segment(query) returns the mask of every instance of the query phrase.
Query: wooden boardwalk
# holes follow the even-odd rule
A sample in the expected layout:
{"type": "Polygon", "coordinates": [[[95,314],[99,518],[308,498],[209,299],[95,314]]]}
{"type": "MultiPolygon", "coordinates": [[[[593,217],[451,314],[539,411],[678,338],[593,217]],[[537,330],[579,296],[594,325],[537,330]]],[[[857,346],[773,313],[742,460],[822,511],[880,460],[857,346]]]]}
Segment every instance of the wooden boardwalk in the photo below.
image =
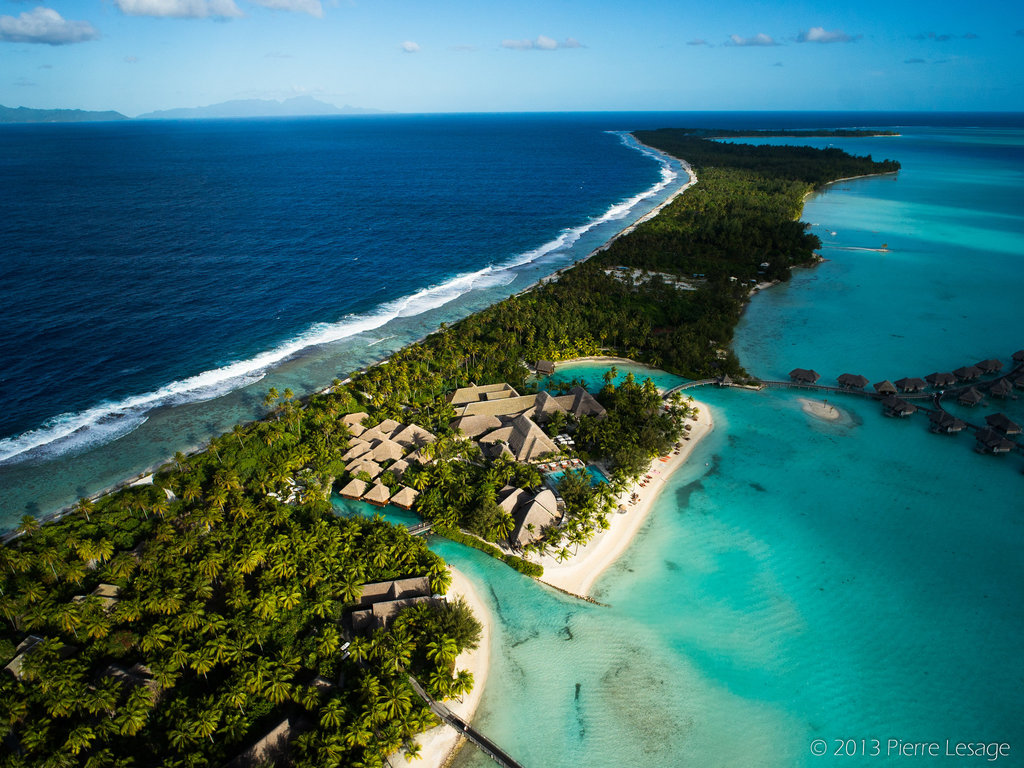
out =
{"type": "MultiPolygon", "coordinates": [[[[784,388],[853,396],[880,401],[889,396],[875,392],[853,388],[791,381],[757,380],[750,384],[741,384],[720,379],[705,379],[688,382],[668,390],[665,394],[666,398],[675,393],[706,386],[716,386],[759,391],[766,388],[784,388]]],[[[1020,363],[1011,368],[1008,373],[983,381],[973,381],[936,391],[925,391],[910,393],[897,393],[896,397],[906,401],[913,401],[918,411],[925,414],[940,412],[947,413],[942,402],[944,398],[956,398],[965,391],[973,387],[981,391],[988,391],[998,382],[1024,375],[1024,363],[1020,363]]],[[[986,425],[979,425],[960,419],[965,424],[965,430],[976,434],[990,428],[986,425]]],[[[1024,454],[1024,444],[1006,437],[1014,446],[1013,451],[1024,454]]]]}
{"type": "Polygon", "coordinates": [[[408,531],[412,536],[424,535],[428,533],[432,530],[432,522],[422,522],[409,526],[408,531]]]}
{"type": "Polygon", "coordinates": [[[444,705],[432,699],[414,677],[409,676],[409,681],[415,691],[428,706],[434,714],[464,736],[503,768],[524,768],[496,744],[453,713],[444,705]]]}

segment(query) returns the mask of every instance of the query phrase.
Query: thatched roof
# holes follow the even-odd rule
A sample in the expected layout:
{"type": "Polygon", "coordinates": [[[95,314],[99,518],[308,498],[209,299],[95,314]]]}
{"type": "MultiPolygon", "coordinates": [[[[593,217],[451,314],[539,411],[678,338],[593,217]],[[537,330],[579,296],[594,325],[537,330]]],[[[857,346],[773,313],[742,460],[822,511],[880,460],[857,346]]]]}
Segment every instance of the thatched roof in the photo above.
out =
{"type": "Polygon", "coordinates": [[[1013,384],[1016,388],[1020,389],[1024,389],[1024,373],[1013,379],[1013,384]]]}
{"type": "Polygon", "coordinates": [[[449,402],[456,407],[470,403],[481,401],[519,396],[515,389],[506,383],[474,386],[457,389],[449,402]]]}
{"type": "Polygon", "coordinates": [[[463,406],[457,406],[456,411],[459,416],[468,416],[484,414],[495,416],[511,416],[530,411],[535,407],[536,395],[527,395],[487,401],[483,400],[469,403],[463,406]]]}
{"type": "Polygon", "coordinates": [[[1002,434],[991,428],[986,428],[976,432],[976,439],[988,452],[995,453],[1004,453],[1012,451],[1015,446],[1015,444],[1005,438],[1002,434]]]}
{"type": "Polygon", "coordinates": [[[952,371],[959,381],[969,381],[979,378],[982,374],[981,369],[976,366],[965,366],[952,371]]]}
{"type": "Polygon", "coordinates": [[[555,367],[554,362],[547,360],[538,360],[535,367],[536,372],[540,375],[550,375],[554,373],[555,367]]]}
{"type": "Polygon", "coordinates": [[[530,498],[529,494],[522,489],[509,486],[503,489],[498,504],[506,513],[513,514],[519,505],[526,499],[530,498]]]}
{"type": "Polygon", "coordinates": [[[1017,363],[1024,363],[1024,350],[1020,350],[1012,354],[1012,360],[1017,363]]]}
{"type": "Polygon", "coordinates": [[[960,404],[973,406],[978,404],[984,399],[982,394],[974,387],[970,387],[959,394],[957,400],[960,404]]]}
{"type": "Polygon", "coordinates": [[[362,472],[366,472],[371,478],[375,478],[381,474],[382,470],[381,466],[372,460],[359,459],[346,465],[346,470],[354,476],[362,472]]]}
{"type": "Polygon", "coordinates": [[[389,437],[401,428],[402,424],[393,419],[387,418],[379,423],[376,428],[380,430],[382,433],[386,433],[389,437]]]}
{"type": "Polygon", "coordinates": [[[987,359],[976,364],[975,367],[976,367],[986,374],[994,373],[1002,369],[1003,365],[1002,362],[997,359],[987,359]]]}
{"type": "Polygon", "coordinates": [[[363,500],[379,506],[384,506],[390,498],[391,493],[387,486],[380,483],[375,483],[363,496],[363,500]]]}
{"type": "Polygon", "coordinates": [[[797,368],[792,370],[789,374],[790,379],[798,383],[815,383],[819,380],[820,376],[815,370],[797,368]]]}
{"type": "Polygon", "coordinates": [[[389,499],[393,504],[407,510],[412,507],[420,492],[407,486],[403,486],[389,499]]]}
{"type": "Polygon", "coordinates": [[[507,442],[510,449],[518,461],[523,462],[531,461],[546,453],[557,452],[558,448],[552,440],[525,414],[521,414],[512,421],[513,432],[507,442]]]}
{"type": "Polygon", "coordinates": [[[1007,397],[1012,393],[1013,387],[1011,383],[1006,378],[1002,378],[995,382],[989,389],[989,393],[998,397],[1007,397]]]}
{"type": "Polygon", "coordinates": [[[353,479],[339,491],[339,495],[344,498],[355,499],[360,499],[366,490],[368,484],[363,481],[358,479],[353,479]]]}
{"type": "Polygon", "coordinates": [[[838,382],[841,387],[848,388],[863,389],[870,382],[867,378],[861,375],[845,373],[838,376],[838,382]]]}
{"type": "Polygon", "coordinates": [[[925,377],[925,380],[933,387],[947,387],[956,383],[956,376],[952,373],[947,373],[933,372],[925,377]]]}
{"type": "Polygon", "coordinates": [[[1021,434],[1022,430],[1021,426],[1010,419],[1003,413],[996,413],[986,416],[986,422],[989,426],[1009,435],[1021,434]]]}
{"type": "Polygon", "coordinates": [[[475,438],[501,426],[501,420],[496,416],[484,414],[469,416],[464,416],[455,420],[451,424],[452,428],[470,438],[475,438]]]}
{"type": "Polygon", "coordinates": [[[365,606],[380,602],[398,599],[405,599],[418,596],[428,596],[432,594],[431,585],[426,575],[380,582],[368,583],[361,586],[361,593],[356,605],[365,606]]]}
{"type": "Polygon", "coordinates": [[[955,432],[959,432],[966,428],[966,424],[962,421],[956,418],[947,412],[941,411],[934,411],[929,414],[929,418],[933,425],[933,431],[955,432]]]}
{"type": "Polygon", "coordinates": [[[882,381],[873,385],[874,389],[880,394],[895,394],[897,390],[893,383],[887,380],[882,381]]]}
{"type": "Polygon", "coordinates": [[[387,468],[392,473],[396,479],[401,479],[410,466],[408,461],[403,459],[397,461],[387,468]]]}
{"type": "Polygon", "coordinates": [[[391,438],[394,442],[407,447],[419,447],[436,441],[436,436],[427,430],[415,424],[410,424],[395,432],[391,438]]]}
{"type": "Polygon", "coordinates": [[[368,417],[368,413],[364,412],[357,412],[348,414],[342,417],[342,421],[347,425],[360,424],[368,417]]]}
{"type": "Polygon", "coordinates": [[[350,442],[350,446],[346,453],[342,455],[342,460],[347,462],[352,461],[368,453],[371,449],[369,443],[360,439],[356,439],[350,442]]]}
{"type": "Polygon", "coordinates": [[[917,407],[909,403],[894,395],[891,395],[882,401],[883,406],[888,415],[907,416],[912,414],[917,411],[917,407]]]}
{"type": "Polygon", "coordinates": [[[605,409],[598,402],[587,390],[582,387],[576,386],[568,395],[557,397],[558,402],[576,417],[589,416],[603,417],[606,413],[605,409]]]}
{"type": "Polygon", "coordinates": [[[904,392],[917,392],[926,388],[927,384],[923,379],[917,378],[902,378],[902,379],[895,381],[894,384],[898,389],[904,392]]]}
{"type": "Polygon", "coordinates": [[[383,440],[375,446],[372,452],[373,460],[377,462],[394,461],[401,459],[404,453],[404,449],[402,445],[390,440],[383,440]]]}
{"type": "Polygon", "coordinates": [[[532,499],[521,504],[515,516],[517,523],[509,540],[520,547],[541,537],[543,529],[555,522],[560,517],[555,496],[552,491],[545,489],[539,493],[532,499]]]}
{"type": "Polygon", "coordinates": [[[541,391],[537,396],[535,402],[535,408],[533,412],[533,419],[539,423],[546,423],[556,413],[560,412],[564,413],[568,411],[556,398],[546,391],[541,391]]]}

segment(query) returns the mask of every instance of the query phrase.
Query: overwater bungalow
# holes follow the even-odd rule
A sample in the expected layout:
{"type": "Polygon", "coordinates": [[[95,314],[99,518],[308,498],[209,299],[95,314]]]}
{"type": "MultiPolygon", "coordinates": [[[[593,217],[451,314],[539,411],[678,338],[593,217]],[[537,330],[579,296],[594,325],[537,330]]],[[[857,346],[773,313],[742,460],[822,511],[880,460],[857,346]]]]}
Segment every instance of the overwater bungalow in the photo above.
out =
{"type": "Polygon", "coordinates": [[[970,387],[958,395],[957,402],[962,405],[969,406],[976,406],[984,399],[983,395],[974,387],[970,387]]]}
{"type": "Polygon", "coordinates": [[[353,479],[339,491],[339,495],[344,498],[354,500],[360,499],[366,491],[367,487],[367,483],[358,479],[353,479]]]}
{"type": "Polygon", "coordinates": [[[986,428],[978,431],[976,434],[976,451],[983,453],[995,454],[1008,453],[1014,449],[1015,444],[1007,439],[997,431],[990,428],[986,428]]]}
{"type": "Polygon", "coordinates": [[[1002,362],[997,359],[990,359],[979,362],[974,366],[981,370],[983,374],[992,374],[1001,370],[1003,366],[1002,362]]]}
{"type": "Polygon", "coordinates": [[[391,493],[387,486],[380,483],[375,483],[363,496],[363,500],[376,506],[385,506],[391,497],[391,493]]]}
{"type": "Polygon", "coordinates": [[[1007,378],[1001,378],[992,384],[992,385],[989,389],[989,394],[997,397],[1004,398],[1008,397],[1012,394],[1013,386],[1007,378]]]}
{"type": "Polygon", "coordinates": [[[1024,364],[1024,350],[1020,350],[1012,354],[1012,360],[1017,364],[1024,364]]]}
{"type": "Polygon", "coordinates": [[[926,382],[933,388],[945,388],[954,385],[957,380],[956,376],[952,373],[946,373],[934,372],[925,377],[926,382]]]}
{"type": "Polygon", "coordinates": [[[893,394],[882,401],[884,414],[889,417],[904,418],[910,416],[918,410],[916,406],[909,403],[893,394]]]}
{"type": "Polygon", "coordinates": [[[976,366],[965,366],[952,371],[959,381],[974,381],[982,375],[982,370],[976,366]]]}
{"type": "Polygon", "coordinates": [[[1012,380],[1014,386],[1019,389],[1024,389],[1024,372],[1012,380]]]}
{"type": "Polygon", "coordinates": [[[929,415],[931,425],[930,430],[935,433],[944,434],[953,434],[961,432],[966,428],[966,424],[945,411],[932,411],[929,415]]]}
{"type": "Polygon", "coordinates": [[[407,486],[402,486],[390,499],[391,503],[403,509],[408,510],[412,507],[420,492],[407,486]]]}
{"type": "Polygon", "coordinates": [[[789,374],[790,379],[795,383],[802,384],[814,384],[820,379],[820,375],[815,370],[797,368],[792,370],[789,374]]]}
{"type": "Polygon", "coordinates": [[[926,381],[920,378],[903,378],[894,382],[897,389],[904,393],[915,393],[924,390],[927,386],[926,381]]]}
{"type": "Polygon", "coordinates": [[[896,395],[897,390],[893,383],[887,380],[874,384],[873,386],[877,393],[881,395],[896,395]]]}
{"type": "Polygon", "coordinates": [[[837,380],[841,388],[853,390],[862,390],[868,385],[869,381],[865,376],[849,373],[845,373],[839,376],[837,380]]]}
{"type": "Polygon", "coordinates": [[[1003,413],[996,413],[986,416],[985,420],[988,425],[1006,435],[1018,435],[1022,433],[1022,427],[1010,419],[1003,413]]]}

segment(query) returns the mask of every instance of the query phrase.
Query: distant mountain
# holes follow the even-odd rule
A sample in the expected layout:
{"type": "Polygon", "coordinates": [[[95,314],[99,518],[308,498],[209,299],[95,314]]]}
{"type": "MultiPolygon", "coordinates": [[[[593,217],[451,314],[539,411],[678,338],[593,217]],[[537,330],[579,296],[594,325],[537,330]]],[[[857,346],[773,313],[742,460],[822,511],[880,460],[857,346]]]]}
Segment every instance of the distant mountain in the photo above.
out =
{"type": "Polygon", "coordinates": [[[115,111],[89,111],[73,109],[34,109],[23,107],[13,108],[0,105],[0,123],[59,123],[128,120],[126,116],[115,111]]]}
{"type": "Polygon", "coordinates": [[[253,99],[249,100],[234,100],[202,107],[169,109],[156,111],[139,115],[136,119],[191,119],[214,118],[280,117],[371,114],[379,113],[379,110],[366,109],[346,106],[340,108],[320,101],[310,96],[301,96],[282,101],[253,99]]]}

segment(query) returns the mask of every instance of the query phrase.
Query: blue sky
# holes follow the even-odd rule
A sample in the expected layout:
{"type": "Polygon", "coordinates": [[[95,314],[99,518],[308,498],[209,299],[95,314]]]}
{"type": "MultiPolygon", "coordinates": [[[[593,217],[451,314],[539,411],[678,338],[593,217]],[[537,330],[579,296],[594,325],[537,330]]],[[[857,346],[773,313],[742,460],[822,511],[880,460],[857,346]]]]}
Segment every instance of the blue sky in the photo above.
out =
{"type": "Polygon", "coordinates": [[[129,115],[162,108],[204,105],[237,98],[285,98],[307,94],[327,102],[401,112],[577,110],[882,109],[1024,111],[1024,7],[1007,0],[965,2],[901,0],[762,2],[755,0],[637,0],[613,3],[601,0],[0,0],[0,105],[117,110],[129,115]]]}

